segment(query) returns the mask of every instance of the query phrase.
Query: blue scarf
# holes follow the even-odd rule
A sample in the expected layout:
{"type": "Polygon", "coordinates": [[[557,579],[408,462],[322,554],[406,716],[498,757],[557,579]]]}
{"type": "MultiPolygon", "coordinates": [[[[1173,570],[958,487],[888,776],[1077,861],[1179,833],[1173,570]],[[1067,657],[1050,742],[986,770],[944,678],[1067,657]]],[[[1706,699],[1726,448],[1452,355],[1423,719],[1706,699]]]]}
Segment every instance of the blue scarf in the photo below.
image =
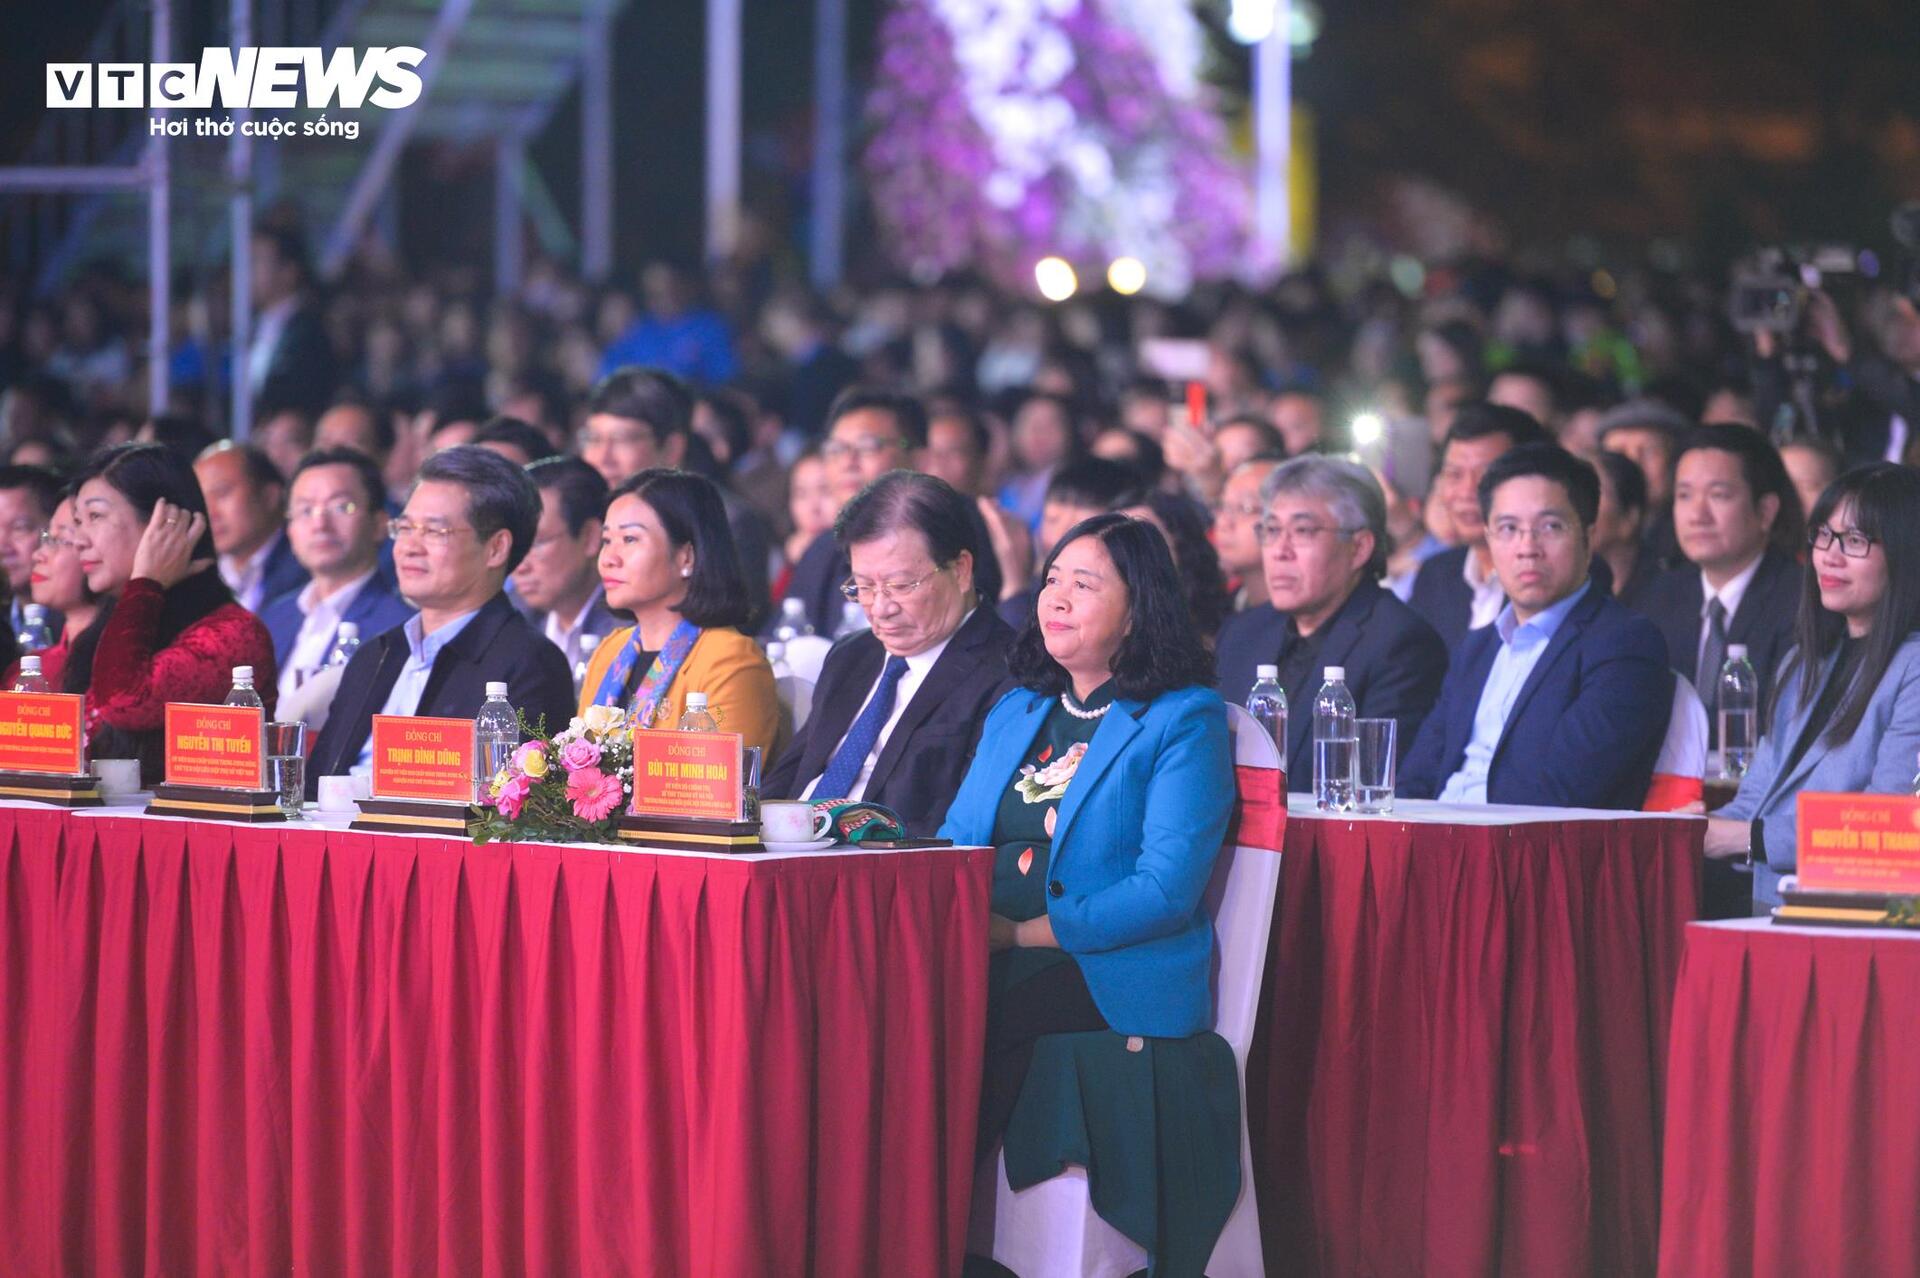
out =
{"type": "MultiPolygon", "coordinates": [[[[683,619],[678,623],[645,675],[636,692],[630,718],[635,725],[644,728],[649,727],[660,702],[666,695],[677,673],[702,633],[701,628],[683,619]]],[[[594,705],[618,705],[642,651],[640,628],[636,625],[627,644],[617,656],[604,676],[594,697],[594,705]]]]}

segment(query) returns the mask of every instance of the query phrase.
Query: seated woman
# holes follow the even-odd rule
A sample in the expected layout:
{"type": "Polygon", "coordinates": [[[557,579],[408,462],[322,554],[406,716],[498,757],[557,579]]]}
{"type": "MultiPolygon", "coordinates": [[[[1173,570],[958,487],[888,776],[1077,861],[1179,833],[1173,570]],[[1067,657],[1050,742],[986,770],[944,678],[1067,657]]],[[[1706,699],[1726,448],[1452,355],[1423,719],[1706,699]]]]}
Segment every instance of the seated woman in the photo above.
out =
{"type": "Polygon", "coordinates": [[[75,479],[73,542],[88,588],[112,603],[73,644],[63,681],[68,691],[86,692],[90,754],[96,758],[139,758],[143,786],[163,779],[161,729],[167,702],[221,702],[231,688],[233,667],[250,664],[270,717],[277,683],[271,637],[258,618],[238,605],[216,570],[204,499],[190,464],[160,445],[121,445],[94,458],[75,479]]]}
{"type": "MultiPolygon", "coordinates": [[[[73,540],[76,529],[73,500],[70,495],[59,502],[31,560],[30,592],[33,602],[47,607],[63,618],[63,629],[55,643],[40,652],[42,673],[50,690],[69,691],[63,680],[75,639],[90,628],[101,612],[99,597],[88,587],[73,540]]],[[[20,672],[17,659],[8,667],[4,677],[5,686],[12,687],[20,672]]]]}
{"type": "Polygon", "coordinates": [[[1752,859],[1756,907],[1779,905],[1779,878],[1796,870],[1796,796],[1802,792],[1911,794],[1920,731],[1920,473],[1893,463],[1875,462],[1843,474],[1813,508],[1795,647],[1782,663],[1769,725],[1734,799],[1710,819],[1705,848],[1708,857],[1752,859]]]}
{"type": "MultiPolygon", "coordinates": [[[[1088,519],[1069,531],[1046,561],[1035,606],[1008,660],[1016,686],[989,713],[976,753],[939,833],[959,843],[998,848],[991,898],[989,1020],[978,1151],[984,1159],[1006,1129],[1043,1037],[1109,1029],[1134,1053],[1151,1037],[1162,1050],[1198,1035],[1224,1050],[1212,1027],[1212,925],[1200,905],[1235,802],[1235,782],[1224,704],[1211,687],[1213,663],[1198,635],[1165,539],[1144,522],[1113,512],[1088,519]]],[[[1230,1051],[1224,1071],[1195,1071],[1207,1081],[1191,1099],[1224,1113],[1238,1115],[1230,1051]]],[[[1238,1121],[1229,1130],[1214,1128],[1223,1160],[1237,1159],[1238,1121]]],[[[1158,1113],[1139,1117],[1163,1134],[1174,1126],[1158,1113]]],[[[1148,1167],[1133,1182],[1152,1180],[1148,1167]]]]}
{"type": "Polygon", "coordinates": [[[721,496],[711,481],[684,471],[657,468],[643,471],[611,492],[604,515],[599,567],[608,608],[632,613],[637,623],[605,638],[590,659],[581,692],[580,711],[593,704],[622,706],[644,727],[671,730],[677,728],[689,692],[705,692],[709,711],[722,731],[741,733],[745,748],[760,747],[769,758],[777,745],[778,707],[771,667],[755,641],[737,628],[749,620],[750,610],[721,496]]]}

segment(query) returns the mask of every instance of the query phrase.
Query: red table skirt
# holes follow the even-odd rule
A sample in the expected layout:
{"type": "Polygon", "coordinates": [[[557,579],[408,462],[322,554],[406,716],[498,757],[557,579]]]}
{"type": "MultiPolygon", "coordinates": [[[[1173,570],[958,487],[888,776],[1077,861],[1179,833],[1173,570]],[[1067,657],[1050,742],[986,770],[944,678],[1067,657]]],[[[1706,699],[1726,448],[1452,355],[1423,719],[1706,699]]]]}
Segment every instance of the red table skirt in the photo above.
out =
{"type": "Polygon", "coordinates": [[[533,845],[474,847],[455,841],[0,809],[0,1267],[17,1274],[138,1273],[837,1275],[956,1273],[963,1248],[985,1015],[985,946],[991,852],[929,852],[751,862],[533,845]]]}
{"type": "Polygon", "coordinates": [[[1655,1262],[1665,1039],[1684,926],[1695,914],[1702,821],[1635,819],[1479,827],[1299,818],[1289,823],[1266,995],[1249,1070],[1249,1115],[1268,1266],[1276,1273],[1344,1275],[1608,1275],[1650,1272],[1655,1262]]]}
{"type": "Polygon", "coordinates": [[[1690,927],[1674,1010],[1660,1271],[1663,1275],[1911,1275],[1920,1269],[1920,1004],[1920,939],[1869,933],[1841,935],[1737,924],[1690,927]]]}

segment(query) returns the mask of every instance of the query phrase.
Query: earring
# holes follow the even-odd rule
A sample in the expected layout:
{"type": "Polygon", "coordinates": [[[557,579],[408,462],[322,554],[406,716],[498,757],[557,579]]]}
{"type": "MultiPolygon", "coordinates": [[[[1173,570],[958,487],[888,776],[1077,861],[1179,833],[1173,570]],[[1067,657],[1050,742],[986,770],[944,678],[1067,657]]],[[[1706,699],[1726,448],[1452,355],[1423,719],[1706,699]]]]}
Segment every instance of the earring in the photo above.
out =
{"type": "Polygon", "coordinates": [[[683,567],[680,575],[684,578],[690,578],[691,572],[691,567],[683,567]]]}

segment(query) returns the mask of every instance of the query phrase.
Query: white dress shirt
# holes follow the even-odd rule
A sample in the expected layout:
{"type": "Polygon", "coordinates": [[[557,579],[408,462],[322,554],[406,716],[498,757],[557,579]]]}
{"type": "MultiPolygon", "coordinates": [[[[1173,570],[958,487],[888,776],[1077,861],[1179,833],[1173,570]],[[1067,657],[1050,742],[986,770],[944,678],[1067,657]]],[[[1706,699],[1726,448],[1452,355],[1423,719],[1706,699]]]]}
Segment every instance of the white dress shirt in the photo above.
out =
{"type": "MultiPolygon", "coordinates": [[[[423,634],[423,622],[420,613],[411,615],[401,627],[411,652],[379,713],[385,715],[413,715],[417,713],[421,699],[438,655],[475,617],[479,608],[451,620],[429,635],[423,634]]],[[[371,732],[351,772],[356,773],[371,773],[371,732]]]]}
{"type": "Polygon", "coordinates": [[[1506,603],[1504,590],[1495,572],[1491,568],[1481,569],[1478,555],[1470,548],[1464,560],[1463,577],[1471,593],[1469,629],[1477,629],[1493,623],[1506,603]]]}
{"type": "Polygon", "coordinates": [[[317,598],[318,582],[310,581],[297,597],[296,603],[303,615],[303,621],[280,672],[279,695],[283,703],[323,668],[336,640],[338,628],[352,603],[374,575],[376,569],[370,568],[366,573],[323,598],[317,598]]]}
{"type": "Polygon", "coordinates": [[[1572,607],[1593,587],[1590,579],[1576,592],[1520,624],[1510,605],[1503,608],[1494,622],[1501,642],[1484,684],[1461,767],[1448,780],[1438,797],[1443,802],[1486,804],[1491,763],[1509,717],[1527,681],[1572,607]]]}
{"type": "MultiPolygon", "coordinates": [[[[892,710],[854,781],[847,789],[846,799],[862,799],[874,767],[902,715],[926,677],[953,638],[950,634],[946,639],[922,652],[905,658],[906,668],[895,687],[892,710]]],[[[866,698],[861,703],[862,711],[878,689],[881,675],[877,673],[866,698]]],[[[802,796],[810,799],[823,773],[812,778],[802,796]]],[[[961,620],[962,627],[972,615],[970,610],[961,620]]],[[[836,741],[835,751],[828,751],[829,762],[840,745],[836,741]]],[[[849,721],[849,727],[859,718],[859,711],[849,721]]],[[[886,666],[883,658],[881,674],[886,666]]]]}
{"type": "Polygon", "coordinates": [[[242,607],[257,614],[264,603],[264,575],[267,562],[279,541],[285,535],[284,530],[274,535],[243,563],[230,555],[217,555],[217,570],[242,607]]]}
{"type": "Polygon", "coordinates": [[[1703,571],[1701,575],[1703,598],[1700,613],[1701,627],[1694,668],[1696,673],[1705,654],[1709,634],[1708,614],[1712,601],[1718,597],[1725,612],[1726,624],[1729,630],[1747,591],[1756,574],[1764,555],[1764,548],[1762,553],[1718,590],[1714,590],[1703,571]]]}
{"type": "MultiPolygon", "coordinates": [[[[543,634],[560,649],[570,668],[591,653],[582,653],[577,645],[587,622],[595,607],[604,597],[603,590],[596,590],[574,617],[569,620],[561,618],[557,611],[547,611],[543,626],[543,634]]],[[[603,634],[597,637],[603,640],[608,636],[603,634]]]]}

